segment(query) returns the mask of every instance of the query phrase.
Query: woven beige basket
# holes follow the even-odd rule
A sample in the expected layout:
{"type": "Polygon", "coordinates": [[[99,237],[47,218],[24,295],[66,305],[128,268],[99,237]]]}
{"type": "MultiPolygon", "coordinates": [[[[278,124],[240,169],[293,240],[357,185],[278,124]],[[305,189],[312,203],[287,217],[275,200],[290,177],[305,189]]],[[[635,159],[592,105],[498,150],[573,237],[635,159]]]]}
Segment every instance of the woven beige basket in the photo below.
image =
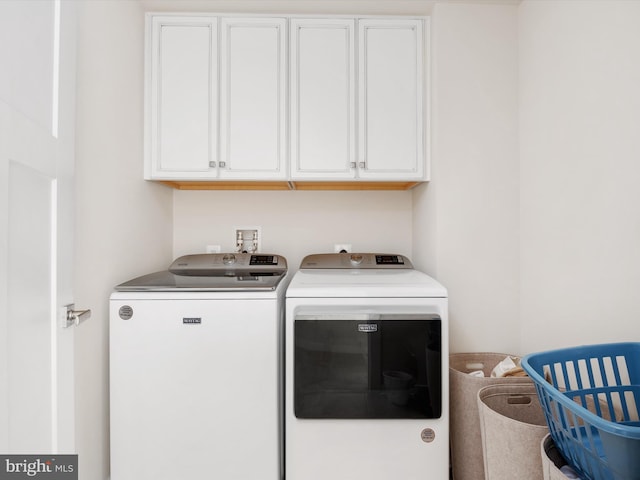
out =
{"type": "Polygon", "coordinates": [[[483,352],[479,353],[459,353],[451,354],[449,359],[450,387],[450,438],[453,476],[454,480],[484,480],[484,466],[482,444],[478,410],[477,395],[481,388],[495,384],[507,384],[529,382],[528,378],[512,377],[494,378],[490,377],[492,369],[508,356],[517,357],[504,353],[483,352]],[[469,372],[483,370],[484,378],[470,376],[469,372]]]}

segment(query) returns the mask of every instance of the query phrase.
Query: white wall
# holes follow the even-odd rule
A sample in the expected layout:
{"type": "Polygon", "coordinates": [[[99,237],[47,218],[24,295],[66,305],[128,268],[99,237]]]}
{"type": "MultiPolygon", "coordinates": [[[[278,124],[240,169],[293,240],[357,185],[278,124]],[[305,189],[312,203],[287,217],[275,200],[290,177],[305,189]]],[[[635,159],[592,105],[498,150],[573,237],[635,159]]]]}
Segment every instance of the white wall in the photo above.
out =
{"type": "Polygon", "coordinates": [[[640,45],[639,2],[524,1],[521,5],[503,4],[438,3],[433,11],[433,43],[432,182],[413,191],[413,256],[417,265],[440,279],[449,288],[451,351],[507,351],[521,354],[566,345],[637,339],[635,324],[640,307],[633,294],[640,286],[640,222],[636,219],[640,196],[636,181],[640,175],[640,64],[637,60],[640,45]]]}
{"type": "MultiPolygon", "coordinates": [[[[524,353],[554,346],[637,338],[635,293],[640,287],[640,224],[638,220],[640,161],[640,69],[637,53],[640,49],[640,2],[528,2],[438,3],[433,12],[432,182],[408,192],[177,192],[142,181],[142,127],[143,9],[138,2],[93,1],[81,3],[79,26],[77,155],[78,159],[77,305],[93,307],[94,317],[77,331],[78,443],[83,480],[108,478],[108,416],[107,297],[114,284],[139,274],[165,267],[176,255],[201,251],[207,243],[232,247],[234,226],[261,225],[264,249],[284,253],[294,269],[306,253],[330,250],[334,242],[350,242],[359,250],[391,250],[409,254],[417,265],[440,279],[449,289],[451,306],[451,351],[491,350],[524,353]]],[[[337,2],[143,2],[146,10],[176,9],[176,5],[218,11],[430,14],[433,1],[353,1],[337,2]]]]}
{"type": "Polygon", "coordinates": [[[482,4],[437,4],[433,13],[433,41],[432,182],[419,187],[414,194],[414,257],[418,266],[436,277],[448,288],[450,301],[450,351],[490,351],[519,353],[518,288],[518,233],[517,64],[517,4],[482,4]]]}
{"type": "Polygon", "coordinates": [[[76,156],[76,219],[75,298],[78,308],[92,308],[92,318],[76,328],[76,396],[77,414],[76,435],[80,477],[84,480],[107,479],[109,470],[108,443],[108,298],[113,286],[134,276],[163,268],[172,260],[172,198],[169,189],[142,181],[143,77],[143,14],[138,2],[91,1],[79,3],[76,156]]]}
{"type": "MultiPolygon", "coordinates": [[[[229,13],[272,14],[340,14],[401,15],[428,15],[437,1],[433,0],[139,0],[146,11],[184,11],[229,13]]],[[[510,0],[497,0],[501,1],[512,1],[510,0]]]]}
{"type": "Polygon", "coordinates": [[[545,2],[526,1],[521,5],[519,14],[520,86],[521,296],[522,348],[526,351],[536,351],[561,346],[612,341],[640,341],[640,304],[637,293],[640,289],[640,91],[640,3],[624,1],[579,2],[571,1],[545,2]]]}
{"type": "Polygon", "coordinates": [[[411,192],[307,192],[299,191],[265,192],[243,191],[176,191],[174,195],[174,255],[203,252],[206,244],[220,244],[224,251],[234,251],[234,227],[260,226],[262,233],[262,251],[281,254],[286,257],[291,271],[297,270],[301,260],[307,253],[332,252],[335,243],[350,243],[357,251],[372,251],[395,252],[410,256],[412,250],[411,201],[411,192]]]}

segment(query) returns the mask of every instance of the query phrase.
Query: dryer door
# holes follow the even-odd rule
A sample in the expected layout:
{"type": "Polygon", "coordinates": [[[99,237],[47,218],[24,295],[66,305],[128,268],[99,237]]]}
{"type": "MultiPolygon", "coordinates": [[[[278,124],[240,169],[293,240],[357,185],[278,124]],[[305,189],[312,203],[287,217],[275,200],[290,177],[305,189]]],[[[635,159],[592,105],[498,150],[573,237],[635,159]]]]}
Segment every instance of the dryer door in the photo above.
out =
{"type": "Polygon", "coordinates": [[[296,315],[294,322],[294,411],[297,418],[332,418],[337,419],[370,418],[440,418],[442,409],[441,346],[441,318],[433,314],[332,314],[326,315],[296,315]]]}

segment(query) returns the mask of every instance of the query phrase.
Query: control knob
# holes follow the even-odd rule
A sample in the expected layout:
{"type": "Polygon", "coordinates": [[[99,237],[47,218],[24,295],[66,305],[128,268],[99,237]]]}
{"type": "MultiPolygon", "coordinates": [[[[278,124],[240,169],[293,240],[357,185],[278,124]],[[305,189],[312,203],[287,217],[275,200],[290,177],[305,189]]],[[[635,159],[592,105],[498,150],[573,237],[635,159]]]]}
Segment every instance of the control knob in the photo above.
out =
{"type": "Polygon", "coordinates": [[[351,255],[350,256],[350,261],[352,265],[356,266],[361,264],[363,260],[363,255],[359,254],[353,254],[351,255]]]}

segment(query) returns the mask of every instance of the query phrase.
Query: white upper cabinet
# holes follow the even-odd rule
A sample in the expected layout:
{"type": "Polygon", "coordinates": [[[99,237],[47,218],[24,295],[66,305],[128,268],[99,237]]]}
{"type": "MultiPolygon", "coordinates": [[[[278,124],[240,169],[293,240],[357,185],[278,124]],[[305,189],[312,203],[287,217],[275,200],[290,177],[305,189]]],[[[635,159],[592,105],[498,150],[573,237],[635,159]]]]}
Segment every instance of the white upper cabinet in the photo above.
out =
{"type": "Polygon", "coordinates": [[[145,178],[162,179],[172,178],[199,179],[210,177],[210,167],[216,163],[217,141],[217,23],[215,19],[205,17],[155,16],[147,18],[147,52],[145,110],[145,178]]]}
{"type": "Polygon", "coordinates": [[[380,181],[424,180],[423,77],[423,21],[418,19],[291,19],[291,180],[325,180],[360,179],[380,181]],[[357,25],[357,39],[353,36],[357,25]]]}
{"type": "Polygon", "coordinates": [[[427,47],[428,19],[394,17],[284,17],[195,14],[147,14],[145,117],[145,178],[175,182],[207,182],[208,186],[246,182],[272,182],[255,188],[268,188],[276,183],[297,188],[313,188],[316,182],[357,185],[408,182],[413,184],[427,179],[426,151],[428,128],[425,51],[427,47]]]}
{"type": "Polygon", "coordinates": [[[358,162],[358,173],[361,178],[374,179],[422,179],[424,175],[423,78],[423,29],[421,20],[364,19],[359,21],[358,29],[359,39],[359,61],[358,84],[359,93],[358,162]]]}
{"type": "Polygon", "coordinates": [[[160,180],[285,180],[288,175],[286,164],[286,18],[222,18],[210,16],[162,16],[148,15],[147,22],[146,161],[145,178],[160,180]]]}
{"type": "Polygon", "coordinates": [[[286,20],[282,18],[221,18],[220,76],[220,148],[219,178],[224,179],[287,179],[286,164],[286,20]]]}
{"type": "Polygon", "coordinates": [[[291,73],[291,179],[350,179],[354,177],[356,161],[355,119],[355,19],[292,19],[290,25],[291,46],[290,51],[291,73]]]}

